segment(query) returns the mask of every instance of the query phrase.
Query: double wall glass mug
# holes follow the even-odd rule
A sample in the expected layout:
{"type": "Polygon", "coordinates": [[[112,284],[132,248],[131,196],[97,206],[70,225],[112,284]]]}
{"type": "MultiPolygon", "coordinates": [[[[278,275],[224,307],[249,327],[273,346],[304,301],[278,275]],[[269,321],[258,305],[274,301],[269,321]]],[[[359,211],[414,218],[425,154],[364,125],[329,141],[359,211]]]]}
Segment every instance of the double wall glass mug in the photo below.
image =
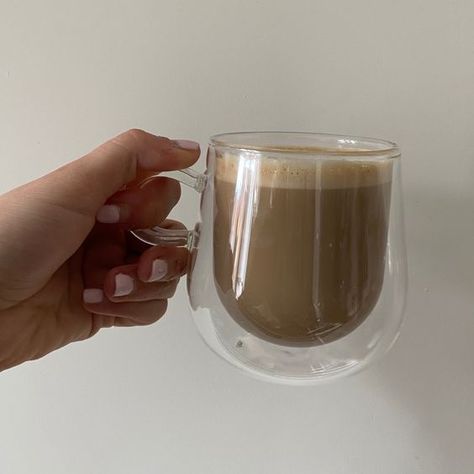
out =
{"type": "Polygon", "coordinates": [[[382,140],[323,134],[279,132],[224,133],[211,138],[207,158],[207,170],[201,175],[189,170],[167,173],[201,193],[200,221],[193,230],[140,229],[134,231],[135,236],[151,245],[186,245],[190,251],[187,285],[193,318],[203,339],[219,356],[248,374],[264,380],[292,384],[313,384],[356,372],[390,348],[398,336],[403,316],[406,294],[406,260],[400,174],[400,152],[396,144],[382,140]]]}

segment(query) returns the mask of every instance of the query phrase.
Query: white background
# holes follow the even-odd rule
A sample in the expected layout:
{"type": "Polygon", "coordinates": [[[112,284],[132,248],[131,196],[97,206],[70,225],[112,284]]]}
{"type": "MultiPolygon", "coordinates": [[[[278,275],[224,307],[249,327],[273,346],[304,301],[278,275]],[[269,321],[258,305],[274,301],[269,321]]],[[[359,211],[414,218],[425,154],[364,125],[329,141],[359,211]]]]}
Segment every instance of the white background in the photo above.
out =
{"type": "MultiPolygon", "coordinates": [[[[349,133],[392,139],[402,146],[410,280],[407,321],[398,344],[387,357],[362,374],[324,387],[298,388],[271,385],[245,378],[216,358],[202,343],[188,313],[184,289],[172,303],[167,318],[150,328],[104,330],[90,341],[74,344],[39,361],[0,374],[0,473],[5,474],[66,473],[307,474],[468,474],[474,471],[474,83],[474,2],[470,0],[293,0],[43,1],[0,0],[0,192],[66,163],[122,130],[138,126],[170,137],[196,139],[204,145],[210,133],[235,130],[280,129],[349,133]]],[[[195,196],[186,191],[175,215],[191,225],[199,206],[195,196]]]]}

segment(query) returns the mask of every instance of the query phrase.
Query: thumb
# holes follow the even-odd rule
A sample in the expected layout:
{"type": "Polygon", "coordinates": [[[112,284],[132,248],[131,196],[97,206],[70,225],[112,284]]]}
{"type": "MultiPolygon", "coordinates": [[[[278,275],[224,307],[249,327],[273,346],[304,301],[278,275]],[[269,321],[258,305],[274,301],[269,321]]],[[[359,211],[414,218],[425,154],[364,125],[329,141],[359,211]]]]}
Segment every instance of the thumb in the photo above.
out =
{"type": "Polygon", "coordinates": [[[148,175],[162,171],[182,169],[190,166],[198,160],[200,152],[198,143],[186,140],[172,140],[168,138],[156,136],[138,129],[132,129],[110,140],[83,157],[60,168],[40,179],[41,187],[48,195],[48,200],[73,211],[94,217],[97,211],[109,197],[126,185],[143,179],[148,175]]]}

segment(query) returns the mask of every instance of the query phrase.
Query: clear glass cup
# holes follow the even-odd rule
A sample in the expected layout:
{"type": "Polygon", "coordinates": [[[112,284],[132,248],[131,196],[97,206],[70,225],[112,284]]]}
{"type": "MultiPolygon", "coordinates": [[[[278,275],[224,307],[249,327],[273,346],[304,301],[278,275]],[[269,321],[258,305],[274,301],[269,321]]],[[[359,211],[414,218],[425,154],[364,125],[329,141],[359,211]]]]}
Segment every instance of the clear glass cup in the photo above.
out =
{"type": "Polygon", "coordinates": [[[134,231],[135,236],[151,245],[186,245],[190,252],[187,286],[193,318],[202,337],[214,352],[249,375],[268,381],[297,385],[314,384],[356,372],[388,350],[397,338],[403,318],[407,283],[399,149],[395,143],[375,139],[324,134],[281,132],[250,132],[217,135],[211,138],[207,158],[207,169],[202,175],[190,170],[160,174],[173,177],[201,192],[200,221],[193,230],[140,229],[134,231]]]}

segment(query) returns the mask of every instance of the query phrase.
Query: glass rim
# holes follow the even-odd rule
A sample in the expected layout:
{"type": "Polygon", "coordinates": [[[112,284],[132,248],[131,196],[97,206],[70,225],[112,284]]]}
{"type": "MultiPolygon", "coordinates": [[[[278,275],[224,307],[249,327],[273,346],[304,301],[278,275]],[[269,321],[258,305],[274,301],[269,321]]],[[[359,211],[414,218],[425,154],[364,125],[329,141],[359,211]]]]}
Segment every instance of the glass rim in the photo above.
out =
{"type": "Polygon", "coordinates": [[[273,154],[295,155],[328,156],[339,156],[349,158],[365,157],[389,159],[399,158],[401,154],[399,146],[394,142],[388,140],[368,137],[340,134],[308,132],[276,131],[244,131],[215,134],[209,139],[212,146],[250,152],[265,152],[273,154]],[[277,144],[279,140],[289,144],[277,144]],[[265,138],[269,140],[269,144],[263,142],[265,138]],[[263,144],[258,143],[260,138],[263,144]]]}

